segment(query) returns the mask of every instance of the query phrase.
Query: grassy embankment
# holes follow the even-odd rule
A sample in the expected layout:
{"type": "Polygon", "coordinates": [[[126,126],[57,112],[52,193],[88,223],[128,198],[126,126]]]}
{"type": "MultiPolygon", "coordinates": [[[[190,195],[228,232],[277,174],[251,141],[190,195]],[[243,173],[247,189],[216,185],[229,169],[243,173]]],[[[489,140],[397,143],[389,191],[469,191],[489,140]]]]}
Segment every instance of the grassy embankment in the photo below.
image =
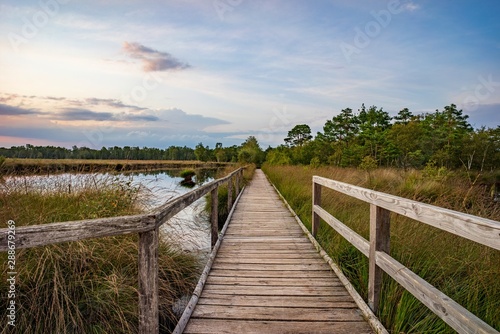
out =
{"type": "Polygon", "coordinates": [[[3,164],[0,164],[0,174],[13,175],[41,174],[69,172],[99,172],[114,171],[118,172],[135,171],[148,171],[166,169],[189,168],[213,168],[227,166],[229,163],[206,162],[196,161],[151,160],[88,160],[66,159],[15,159],[7,158],[3,164]]]}
{"type": "MultiPolygon", "coordinates": [[[[391,255],[463,306],[495,328],[500,331],[500,252],[415,221],[391,214],[391,255]]],[[[317,175],[427,203],[500,221],[500,203],[492,201],[490,192],[491,186],[480,185],[482,181],[459,172],[450,172],[431,168],[424,171],[408,171],[381,169],[368,173],[360,170],[325,167],[315,168],[296,166],[265,166],[263,169],[306,225],[310,228],[311,214],[311,190],[312,176],[317,175]]],[[[385,274],[380,305],[380,319],[391,333],[454,333],[453,330],[385,274]]],[[[340,266],[361,295],[366,299],[367,295],[368,269],[367,259],[324,222],[318,234],[318,240],[330,255],[340,266]]],[[[365,238],[369,240],[369,204],[323,188],[322,205],[328,211],[365,238]]],[[[483,176],[483,181],[493,181],[498,175],[483,176]]]]}
{"type": "MultiPolygon", "coordinates": [[[[58,244],[30,249],[18,249],[16,253],[16,303],[16,333],[137,333],[138,327],[137,262],[137,235],[121,236],[58,244]]],[[[68,185],[59,184],[56,191],[36,190],[31,187],[28,180],[7,190],[0,184],[0,220],[5,228],[8,219],[16,221],[16,227],[54,222],[134,214],[139,213],[139,192],[128,184],[111,179],[99,181],[88,175],[79,175],[79,181],[85,185],[68,193],[68,185]]],[[[162,242],[159,252],[160,284],[160,314],[161,332],[166,332],[177,322],[173,307],[175,301],[191,292],[198,277],[200,269],[197,258],[175,250],[162,242]]],[[[7,253],[2,253],[2,262],[0,288],[3,296],[6,292],[7,253]]],[[[0,303],[0,316],[6,325],[7,298],[1,298],[0,303]]],[[[1,326],[0,333],[11,333],[9,326],[1,326]]]]}

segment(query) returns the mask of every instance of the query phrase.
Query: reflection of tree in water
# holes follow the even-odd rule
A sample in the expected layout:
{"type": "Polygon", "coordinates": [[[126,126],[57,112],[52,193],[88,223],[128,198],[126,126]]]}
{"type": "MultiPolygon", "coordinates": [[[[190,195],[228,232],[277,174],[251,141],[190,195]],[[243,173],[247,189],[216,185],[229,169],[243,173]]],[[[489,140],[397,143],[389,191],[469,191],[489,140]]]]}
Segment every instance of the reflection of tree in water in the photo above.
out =
{"type": "MultiPolygon", "coordinates": [[[[172,178],[180,178],[180,175],[183,169],[173,169],[171,170],[144,171],[138,172],[133,172],[127,173],[127,175],[136,176],[159,176],[164,174],[172,178]]],[[[214,179],[219,169],[215,168],[211,168],[207,169],[194,169],[195,173],[195,185],[201,185],[205,183],[209,180],[214,179]]]]}

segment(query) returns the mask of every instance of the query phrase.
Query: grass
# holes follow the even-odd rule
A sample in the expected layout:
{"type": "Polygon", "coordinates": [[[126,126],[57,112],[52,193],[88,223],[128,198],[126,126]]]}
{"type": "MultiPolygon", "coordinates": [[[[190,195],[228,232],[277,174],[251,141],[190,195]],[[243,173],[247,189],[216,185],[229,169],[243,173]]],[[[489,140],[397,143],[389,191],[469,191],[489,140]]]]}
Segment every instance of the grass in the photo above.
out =
{"type": "MultiPolygon", "coordinates": [[[[500,330],[500,256],[500,252],[418,222],[391,214],[391,255],[406,266],[497,330],[500,330]]],[[[492,200],[489,190],[490,186],[481,181],[495,179],[498,175],[477,175],[473,177],[460,172],[434,173],[381,169],[365,172],[355,169],[344,169],[328,167],[315,168],[296,166],[272,166],[265,165],[263,169],[297,213],[303,222],[310,228],[311,212],[311,181],[314,174],[360,186],[499,221],[500,217],[500,204],[492,200]]],[[[452,329],[394,281],[386,275],[383,283],[379,317],[388,330],[393,333],[455,333],[452,329]]],[[[366,301],[367,295],[368,261],[362,254],[327,225],[323,223],[318,234],[318,241],[338,264],[366,301]]],[[[345,195],[323,188],[322,205],[329,212],[365,238],[369,239],[369,205],[345,195]]]]}
{"type": "MultiPolygon", "coordinates": [[[[16,331],[20,333],[133,333],[138,331],[137,257],[138,252],[137,235],[129,235],[58,244],[28,249],[18,249],[16,253],[16,304],[18,308],[16,316],[16,331]]],[[[29,178],[24,178],[8,188],[0,183],[0,221],[14,220],[17,227],[62,221],[133,214],[139,213],[140,192],[128,183],[118,183],[113,178],[97,180],[89,175],[78,176],[80,186],[71,188],[66,184],[47,185],[44,189],[30,183],[29,178]]],[[[176,305],[178,301],[191,293],[199,274],[199,263],[195,257],[176,250],[161,242],[159,253],[160,326],[163,333],[169,332],[175,324],[179,315],[176,305]]],[[[0,305],[4,319],[7,306],[7,298],[1,298],[0,305]]],[[[0,291],[7,291],[7,282],[4,278],[0,282],[0,291]]],[[[7,276],[7,265],[1,267],[2,277],[7,276]]],[[[9,333],[9,326],[2,326],[0,333],[9,333]]],[[[2,253],[3,263],[7,263],[7,253],[2,253]]]]}

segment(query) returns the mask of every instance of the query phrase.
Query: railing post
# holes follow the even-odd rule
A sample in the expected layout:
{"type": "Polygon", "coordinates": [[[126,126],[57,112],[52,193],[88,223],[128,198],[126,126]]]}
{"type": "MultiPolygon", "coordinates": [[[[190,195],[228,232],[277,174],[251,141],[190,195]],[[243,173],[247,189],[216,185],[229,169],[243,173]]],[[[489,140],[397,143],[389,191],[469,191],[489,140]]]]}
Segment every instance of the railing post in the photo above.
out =
{"type": "Polygon", "coordinates": [[[232,197],[233,193],[232,186],[232,182],[233,176],[231,176],[228,181],[227,190],[228,188],[227,202],[227,206],[228,212],[230,212],[232,207],[232,197]]]}
{"type": "Polygon", "coordinates": [[[390,250],[390,211],[372,204],[370,206],[370,241],[369,264],[368,300],[368,304],[374,313],[377,313],[382,283],[383,270],[376,265],[376,252],[381,251],[389,254],[390,250]]]}
{"type": "Polygon", "coordinates": [[[237,172],[235,175],[235,186],[236,196],[238,196],[239,192],[239,183],[240,185],[239,178],[240,172],[237,172]]]}
{"type": "Polygon", "coordinates": [[[158,239],[159,229],[155,228],[149,231],[139,233],[138,275],[139,309],[139,333],[144,334],[154,334],[159,333],[158,288],[158,239]]]}
{"type": "Polygon", "coordinates": [[[320,206],[321,204],[321,185],[314,182],[314,178],[313,180],[312,199],[312,228],[311,228],[313,237],[314,236],[315,238],[319,229],[320,223],[320,218],[318,214],[314,212],[314,206],[316,205],[320,206]]]}
{"type": "Polygon", "coordinates": [[[218,187],[215,188],[215,189],[211,191],[211,247],[213,250],[213,248],[217,242],[218,238],[218,187]]]}

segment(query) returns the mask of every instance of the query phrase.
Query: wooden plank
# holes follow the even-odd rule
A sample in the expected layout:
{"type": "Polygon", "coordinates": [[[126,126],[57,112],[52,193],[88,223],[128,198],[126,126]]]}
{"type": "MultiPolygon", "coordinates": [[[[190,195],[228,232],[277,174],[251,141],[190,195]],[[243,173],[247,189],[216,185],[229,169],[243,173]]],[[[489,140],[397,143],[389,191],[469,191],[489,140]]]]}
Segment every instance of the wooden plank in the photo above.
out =
{"type": "MultiPolygon", "coordinates": [[[[155,228],[155,217],[151,215],[137,215],[135,216],[129,216],[99,219],[75,221],[28,226],[24,226],[16,227],[16,249],[35,247],[64,242],[68,242],[94,238],[122,235],[133,233],[145,232],[155,228]]],[[[8,251],[7,242],[8,228],[0,229],[0,251],[8,251]]]]}
{"type": "Polygon", "coordinates": [[[205,294],[240,295],[269,296],[304,296],[319,295],[324,296],[347,295],[347,291],[342,286],[336,287],[326,287],[320,286],[316,287],[310,286],[266,286],[244,285],[228,285],[206,284],[202,296],[205,296],[205,294]]]}
{"type": "Polygon", "coordinates": [[[333,228],[347,240],[359,250],[366,256],[369,257],[369,242],[351,229],[345,225],[322,208],[318,206],[314,206],[313,210],[324,220],[333,228]]]}
{"type": "Polygon", "coordinates": [[[291,237],[285,237],[263,236],[250,237],[234,236],[229,236],[224,237],[228,242],[239,243],[243,242],[248,243],[267,243],[271,242],[275,243],[280,243],[307,244],[311,244],[307,240],[303,238],[291,237]]]}
{"type": "Polygon", "coordinates": [[[459,333],[466,334],[470,333],[493,334],[498,334],[498,332],[473,314],[427,282],[384,252],[376,252],[376,261],[379,266],[407,290],[455,330],[459,333]]]}
{"type": "MultiPolygon", "coordinates": [[[[275,270],[284,271],[328,271],[323,264],[282,264],[284,265],[276,264],[263,264],[258,266],[258,269],[262,271],[271,271],[275,270]]],[[[245,270],[251,270],[256,268],[255,264],[250,264],[228,263],[222,263],[222,264],[215,262],[213,266],[214,269],[218,269],[245,270]]]]}
{"type": "Polygon", "coordinates": [[[202,272],[199,280],[187,305],[184,310],[182,315],[179,320],[172,334],[181,334],[184,330],[197,303],[198,299],[202,292],[203,288],[205,284],[214,260],[221,245],[223,238],[224,234],[227,230],[229,222],[237,204],[241,197],[241,192],[236,198],[233,206],[229,213],[228,218],[225,223],[220,233],[221,237],[217,241],[210,254],[210,255],[202,272]]]}
{"type": "Polygon", "coordinates": [[[215,187],[211,192],[211,217],[210,222],[211,220],[211,246],[213,250],[213,248],[217,242],[218,238],[218,218],[219,220],[218,213],[218,187],[215,187]]]}
{"type": "MultiPolygon", "coordinates": [[[[211,274],[221,276],[244,277],[293,277],[297,276],[297,271],[281,270],[277,270],[273,271],[267,270],[260,270],[255,268],[246,270],[237,270],[225,268],[214,268],[211,270],[211,274]]],[[[308,271],[300,272],[300,277],[309,277],[313,278],[330,277],[335,277],[331,271],[327,270],[323,270],[319,271],[308,271]]]]}
{"type": "Polygon", "coordinates": [[[339,266],[334,262],[317,241],[305,226],[278,190],[273,186],[276,191],[294,217],[296,221],[316,249],[333,271],[337,277],[344,285],[346,289],[358,306],[365,320],[369,323],[371,328],[378,334],[388,334],[388,332],[381,323],[353,286],[345,276],[339,266]]]}
{"type": "Polygon", "coordinates": [[[344,329],[350,333],[371,333],[370,326],[364,321],[356,304],[343,285],[320,257],[312,244],[305,238],[301,227],[296,225],[294,217],[281,202],[277,205],[271,202],[280,200],[261,172],[257,171],[254,180],[246,190],[234,214],[204,287],[185,332],[240,333],[252,332],[252,325],[257,333],[293,333],[300,332],[311,333],[332,332],[332,327],[340,332],[344,329]],[[238,327],[245,322],[245,327],[238,327]]]}
{"type": "Polygon", "coordinates": [[[210,275],[207,281],[208,284],[217,285],[255,285],[262,286],[260,285],[269,286],[307,286],[309,285],[327,287],[336,287],[343,286],[339,280],[334,280],[330,278],[313,278],[293,277],[271,278],[266,277],[262,278],[258,278],[252,277],[248,278],[242,277],[227,277],[210,275]]]}
{"type": "MultiPolygon", "coordinates": [[[[321,185],[316,183],[313,180],[312,193],[312,201],[313,207],[316,206],[321,206],[321,185]]],[[[315,238],[316,237],[320,224],[320,217],[313,209],[312,211],[312,234],[315,238]]]]}
{"type": "Polygon", "coordinates": [[[139,311],[139,333],[144,334],[150,334],[159,333],[158,286],[158,241],[159,229],[156,229],[146,232],[139,233],[138,277],[139,311]]]}
{"type": "Polygon", "coordinates": [[[327,179],[322,177],[314,176],[314,182],[369,203],[386,209],[399,214],[419,221],[451,233],[477,242],[495,249],[500,250],[500,222],[434,206],[396,196],[383,193],[367,189],[341,182],[327,179]]]}
{"type": "Polygon", "coordinates": [[[305,307],[313,309],[318,308],[353,308],[357,307],[351,297],[347,294],[331,296],[260,296],[238,295],[207,294],[207,297],[203,297],[199,299],[198,303],[204,305],[216,305],[239,306],[249,306],[258,307],[262,305],[269,307],[305,307]]]}
{"type": "Polygon", "coordinates": [[[230,212],[232,208],[232,204],[233,188],[232,183],[233,185],[232,177],[228,179],[227,183],[228,191],[227,208],[228,212],[230,212]]]}
{"type": "Polygon", "coordinates": [[[216,261],[217,265],[230,264],[253,264],[257,265],[264,264],[286,265],[290,264],[299,265],[312,265],[310,264],[324,265],[324,261],[320,258],[316,256],[315,258],[291,258],[287,259],[281,258],[282,259],[274,258],[246,258],[242,258],[218,257],[216,261]]]}
{"type": "Polygon", "coordinates": [[[388,254],[390,253],[390,211],[371,204],[370,209],[370,242],[369,265],[368,299],[368,304],[375,314],[377,313],[379,304],[382,284],[382,278],[383,270],[376,265],[375,253],[378,251],[382,251],[388,254]]]}
{"type": "Polygon", "coordinates": [[[297,251],[308,250],[312,249],[311,245],[306,244],[288,243],[282,243],[278,245],[271,245],[264,243],[246,243],[243,246],[242,243],[233,243],[229,245],[225,245],[224,251],[241,251],[247,249],[256,251],[260,251],[264,250],[273,251],[284,250],[291,251],[295,250],[297,251]]]}
{"type": "Polygon", "coordinates": [[[305,251],[301,254],[297,252],[284,252],[282,251],[278,253],[274,252],[270,253],[266,250],[249,252],[242,250],[238,251],[228,252],[227,251],[219,252],[217,256],[219,259],[228,257],[233,258],[233,257],[242,258],[265,259],[318,259],[318,253],[313,251],[305,251]]]}
{"type": "Polygon", "coordinates": [[[258,307],[249,307],[241,306],[235,307],[204,305],[197,305],[193,315],[194,318],[217,318],[241,320],[252,320],[257,319],[262,320],[285,321],[341,321],[345,322],[350,321],[363,321],[359,311],[351,308],[342,309],[334,308],[315,308],[312,313],[308,308],[268,307],[264,306],[258,307]]]}
{"type": "Polygon", "coordinates": [[[312,333],[319,334],[329,334],[333,333],[340,334],[367,334],[373,332],[365,322],[326,322],[304,321],[261,321],[206,319],[193,319],[187,327],[184,333],[189,334],[199,334],[203,333],[210,334],[233,334],[237,333],[260,334],[274,334],[278,333],[297,334],[308,334],[312,333]]]}

